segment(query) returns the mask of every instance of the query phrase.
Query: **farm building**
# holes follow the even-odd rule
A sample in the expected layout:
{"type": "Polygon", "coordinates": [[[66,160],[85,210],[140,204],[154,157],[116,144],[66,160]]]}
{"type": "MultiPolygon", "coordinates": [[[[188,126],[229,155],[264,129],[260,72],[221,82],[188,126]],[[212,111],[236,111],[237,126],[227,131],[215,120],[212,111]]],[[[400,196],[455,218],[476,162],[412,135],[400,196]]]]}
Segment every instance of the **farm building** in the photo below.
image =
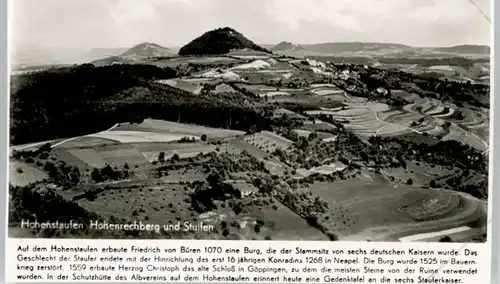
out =
{"type": "Polygon", "coordinates": [[[223,183],[233,186],[232,187],[240,192],[242,197],[250,196],[251,195],[258,192],[260,190],[246,181],[244,180],[227,180],[223,183]]]}

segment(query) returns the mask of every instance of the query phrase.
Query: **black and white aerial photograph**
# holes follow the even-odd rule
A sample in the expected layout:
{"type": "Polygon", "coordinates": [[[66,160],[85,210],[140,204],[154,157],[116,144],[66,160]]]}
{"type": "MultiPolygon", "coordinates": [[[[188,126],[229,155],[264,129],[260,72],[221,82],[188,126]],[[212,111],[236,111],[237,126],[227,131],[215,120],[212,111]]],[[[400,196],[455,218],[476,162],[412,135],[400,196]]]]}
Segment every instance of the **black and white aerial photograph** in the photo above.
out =
{"type": "Polygon", "coordinates": [[[78,0],[10,0],[10,120],[8,235],[12,238],[141,239],[404,242],[485,242],[487,238],[490,107],[491,4],[486,0],[78,0]]]}

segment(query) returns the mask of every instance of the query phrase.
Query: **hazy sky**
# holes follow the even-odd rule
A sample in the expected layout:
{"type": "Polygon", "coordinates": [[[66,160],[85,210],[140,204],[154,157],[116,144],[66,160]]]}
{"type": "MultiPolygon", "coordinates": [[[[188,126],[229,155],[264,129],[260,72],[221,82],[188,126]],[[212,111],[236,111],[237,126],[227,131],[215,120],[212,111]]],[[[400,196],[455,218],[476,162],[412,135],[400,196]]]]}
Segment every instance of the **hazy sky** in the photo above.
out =
{"type": "MultiPolygon", "coordinates": [[[[273,44],[285,40],[297,43],[312,43],[342,41],[371,41],[400,43],[418,46],[447,46],[459,44],[489,44],[491,25],[469,0],[13,0],[11,4],[11,38],[14,49],[53,47],[83,48],[106,47],[129,47],[144,41],[154,42],[166,46],[182,46],[204,32],[218,27],[229,26],[241,32],[254,42],[261,44],[273,44]]],[[[481,9],[489,15],[491,5],[488,0],[474,0],[481,9]]]]}

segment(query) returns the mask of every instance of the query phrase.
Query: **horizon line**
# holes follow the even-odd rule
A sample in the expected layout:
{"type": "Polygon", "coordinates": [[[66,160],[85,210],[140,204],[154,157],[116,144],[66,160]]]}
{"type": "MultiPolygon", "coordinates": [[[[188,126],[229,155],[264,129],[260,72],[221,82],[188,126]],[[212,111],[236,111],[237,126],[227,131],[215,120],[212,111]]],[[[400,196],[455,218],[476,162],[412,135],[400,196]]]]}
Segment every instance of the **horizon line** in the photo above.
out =
{"type": "MultiPolygon", "coordinates": [[[[284,40],[277,43],[254,43],[260,46],[275,46],[279,44],[284,42],[288,42],[297,45],[306,46],[326,44],[345,43],[362,43],[367,44],[371,43],[376,44],[388,44],[399,45],[411,48],[450,48],[460,46],[480,46],[485,47],[492,48],[492,44],[487,44],[465,43],[450,45],[442,46],[423,46],[413,45],[395,42],[388,42],[366,41],[330,41],[311,43],[296,43],[284,40]]],[[[129,49],[141,44],[148,43],[156,44],[163,47],[170,48],[180,48],[186,44],[176,45],[164,44],[153,41],[148,40],[137,43],[130,46],[115,46],[87,47],[87,48],[72,46],[70,47],[66,46],[50,46],[30,48],[31,47],[23,48],[15,48],[13,45],[11,51],[22,50],[48,50],[53,49],[66,48],[70,50],[86,50],[90,51],[94,49],[129,49]]]]}

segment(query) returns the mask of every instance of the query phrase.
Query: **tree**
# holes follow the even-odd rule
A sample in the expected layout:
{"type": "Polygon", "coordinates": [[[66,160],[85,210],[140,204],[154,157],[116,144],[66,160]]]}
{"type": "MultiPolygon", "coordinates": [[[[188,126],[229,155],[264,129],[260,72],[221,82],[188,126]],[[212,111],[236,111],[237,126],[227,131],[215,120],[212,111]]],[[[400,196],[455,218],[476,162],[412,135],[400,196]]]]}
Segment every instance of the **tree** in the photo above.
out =
{"type": "Polygon", "coordinates": [[[429,184],[430,187],[432,188],[436,188],[437,187],[437,183],[436,180],[431,180],[429,184]]]}
{"type": "Polygon", "coordinates": [[[101,182],[103,180],[101,176],[101,174],[99,170],[100,169],[94,168],[92,172],[91,173],[91,177],[93,181],[94,179],[94,182],[101,182]]]}
{"type": "Polygon", "coordinates": [[[43,160],[45,160],[49,157],[49,153],[44,151],[45,152],[40,153],[39,158],[43,160]]]}
{"type": "Polygon", "coordinates": [[[178,154],[174,154],[171,159],[173,160],[171,161],[180,161],[180,158],[178,154]]]}
{"type": "Polygon", "coordinates": [[[50,143],[46,143],[42,145],[38,150],[38,152],[42,153],[45,152],[49,152],[53,149],[52,148],[50,143]]]}
{"type": "Polygon", "coordinates": [[[330,241],[336,241],[338,240],[338,236],[331,232],[330,232],[326,233],[326,234],[330,241]]]}
{"type": "Polygon", "coordinates": [[[249,134],[253,134],[257,132],[257,126],[255,125],[251,125],[253,126],[250,126],[248,131],[246,132],[249,134]]]}
{"type": "Polygon", "coordinates": [[[207,141],[207,136],[208,135],[204,134],[201,136],[201,140],[203,141],[207,141]]]}
{"type": "Polygon", "coordinates": [[[161,163],[164,163],[165,161],[165,154],[164,152],[160,152],[158,157],[158,161],[161,163]]]}
{"type": "Polygon", "coordinates": [[[307,138],[304,137],[300,137],[298,141],[299,142],[296,142],[298,148],[302,150],[304,150],[308,148],[309,144],[307,138]]]}
{"type": "Polygon", "coordinates": [[[447,236],[443,236],[445,237],[440,238],[439,242],[452,242],[452,241],[451,237],[447,236]]]}
{"type": "Polygon", "coordinates": [[[317,133],[315,132],[311,132],[308,137],[308,140],[313,140],[317,138],[317,133]]]}
{"type": "Polygon", "coordinates": [[[207,182],[208,182],[210,187],[213,188],[219,188],[221,187],[223,182],[223,178],[220,174],[219,172],[212,172],[207,178],[207,182]]]}

